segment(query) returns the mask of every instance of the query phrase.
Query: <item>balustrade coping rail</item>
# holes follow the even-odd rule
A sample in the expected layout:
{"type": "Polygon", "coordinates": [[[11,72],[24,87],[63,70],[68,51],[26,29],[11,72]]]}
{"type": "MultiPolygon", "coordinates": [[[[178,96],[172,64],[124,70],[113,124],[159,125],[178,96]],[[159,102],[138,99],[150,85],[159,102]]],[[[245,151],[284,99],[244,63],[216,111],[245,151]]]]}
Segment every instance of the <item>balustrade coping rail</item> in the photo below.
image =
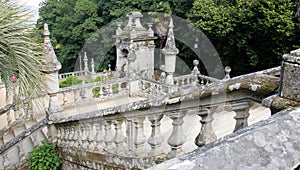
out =
{"type": "Polygon", "coordinates": [[[46,125],[47,125],[48,121],[46,118],[38,122],[34,125],[24,131],[7,142],[0,147],[0,154],[2,154],[10,148],[17,144],[20,141],[24,139],[40,129],[46,125]]]}
{"type": "Polygon", "coordinates": [[[127,78],[117,78],[119,79],[106,80],[99,82],[93,82],[85,84],[76,85],[68,87],[60,88],[59,92],[63,92],[67,91],[76,90],[84,88],[94,87],[104,85],[117,84],[121,83],[128,82],[129,79],[127,78]]]}
{"type": "MultiPolygon", "coordinates": [[[[267,78],[271,78],[270,82],[271,81],[279,79],[278,77],[271,76],[267,74],[261,74],[265,71],[261,71],[235,77],[225,80],[220,80],[216,82],[203,86],[199,86],[197,89],[201,92],[205,91],[206,88],[210,93],[200,93],[196,95],[191,94],[196,90],[194,88],[190,88],[190,90],[185,92],[184,94],[177,92],[167,94],[163,94],[159,96],[153,96],[153,97],[123,105],[117,106],[112,107],[87,113],[82,113],[88,117],[95,117],[109,115],[116,113],[120,113],[142,109],[146,109],[155,106],[161,106],[169,104],[176,103],[189,100],[192,100],[199,97],[205,97],[209,95],[218,95],[218,93],[214,94],[212,92],[217,89],[213,88],[221,89],[217,86],[221,86],[226,89],[230,84],[227,83],[231,82],[235,85],[241,79],[245,79],[249,80],[253,76],[259,75],[262,79],[267,78]]],[[[58,120],[57,123],[60,123],[75,120],[79,120],[82,115],[75,115],[70,117],[69,117],[62,120],[58,120]]],[[[251,91],[251,87],[244,87],[251,91]]],[[[273,70],[269,69],[267,70],[273,70]]],[[[248,80],[247,82],[249,84],[248,80]]],[[[147,81],[149,80],[144,80],[147,81]]],[[[256,87],[259,88],[261,87],[256,87]]]]}

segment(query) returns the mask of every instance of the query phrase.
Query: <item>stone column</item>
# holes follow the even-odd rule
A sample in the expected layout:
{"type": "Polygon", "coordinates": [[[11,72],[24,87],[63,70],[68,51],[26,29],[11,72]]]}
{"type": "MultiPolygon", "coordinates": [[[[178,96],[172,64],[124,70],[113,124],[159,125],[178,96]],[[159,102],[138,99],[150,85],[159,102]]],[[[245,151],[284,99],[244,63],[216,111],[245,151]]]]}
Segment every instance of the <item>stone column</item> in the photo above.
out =
{"type": "Polygon", "coordinates": [[[50,35],[49,29],[47,24],[44,24],[44,54],[46,62],[42,69],[42,71],[45,75],[45,83],[47,87],[47,92],[49,96],[49,109],[50,115],[61,111],[62,110],[59,104],[57,97],[57,92],[59,91],[59,87],[58,72],[61,68],[61,64],[57,59],[56,55],[53,48],[49,37],[50,35]]]}
{"type": "Polygon", "coordinates": [[[176,47],[174,35],[173,29],[174,27],[172,17],[169,24],[169,30],[166,44],[164,48],[163,47],[162,52],[165,56],[165,70],[164,70],[167,74],[166,80],[166,84],[174,85],[173,75],[175,71],[176,61],[176,56],[179,52],[179,51],[176,47]]]}

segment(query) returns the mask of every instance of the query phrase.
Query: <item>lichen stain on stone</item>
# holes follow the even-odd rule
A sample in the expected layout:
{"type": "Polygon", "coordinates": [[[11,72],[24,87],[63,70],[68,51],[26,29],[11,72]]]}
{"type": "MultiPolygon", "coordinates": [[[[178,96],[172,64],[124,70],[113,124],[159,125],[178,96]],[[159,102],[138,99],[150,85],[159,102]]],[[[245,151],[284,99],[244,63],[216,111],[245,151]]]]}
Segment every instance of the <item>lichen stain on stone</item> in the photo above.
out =
{"type": "Polygon", "coordinates": [[[228,87],[230,91],[232,91],[236,89],[237,90],[240,88],[241,84],[242,83],[236,83],[232,85],[231,85],[228,87]]]}
{"type": "Polygon", "coordinates": [[[250,87],[252,91],[256,91],[261,85],[254,84],[250,84],[250,87]]]}

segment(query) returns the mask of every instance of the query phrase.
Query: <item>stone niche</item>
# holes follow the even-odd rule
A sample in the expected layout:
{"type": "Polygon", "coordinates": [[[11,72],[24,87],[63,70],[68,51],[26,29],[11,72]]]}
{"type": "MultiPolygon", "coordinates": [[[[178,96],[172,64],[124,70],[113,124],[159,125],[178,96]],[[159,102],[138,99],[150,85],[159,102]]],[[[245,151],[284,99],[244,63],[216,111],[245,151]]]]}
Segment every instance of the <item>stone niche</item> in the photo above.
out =
{"type": "Polygon", "coordinates": [[[290,54],[285,54],[283,57],[281,81],[280,95],[281,97],[293,100],[300,102],[300,49],[296,49],[298,50],[291,51],[290,54]]]}

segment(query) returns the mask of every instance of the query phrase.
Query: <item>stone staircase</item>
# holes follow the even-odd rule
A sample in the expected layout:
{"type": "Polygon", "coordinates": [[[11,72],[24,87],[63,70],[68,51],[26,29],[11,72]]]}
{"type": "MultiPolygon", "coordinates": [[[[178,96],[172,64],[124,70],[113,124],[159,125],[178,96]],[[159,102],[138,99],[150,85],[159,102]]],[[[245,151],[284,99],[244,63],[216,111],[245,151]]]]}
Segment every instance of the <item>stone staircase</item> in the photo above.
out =
{"type": "Polygon", "coordinates": [[[48,132],[46,114],[46,109],[37,109],[34,105],[30,110],[23,107],[19,107],[21,109],[15,109],[19,106],[16,106],[0,116],[1,121],[0,138],[0,169],[27,169],[27,165],[29,154],[34,148],[36,146],[40,145],[42,140],[48,140],[48,132]]]}

